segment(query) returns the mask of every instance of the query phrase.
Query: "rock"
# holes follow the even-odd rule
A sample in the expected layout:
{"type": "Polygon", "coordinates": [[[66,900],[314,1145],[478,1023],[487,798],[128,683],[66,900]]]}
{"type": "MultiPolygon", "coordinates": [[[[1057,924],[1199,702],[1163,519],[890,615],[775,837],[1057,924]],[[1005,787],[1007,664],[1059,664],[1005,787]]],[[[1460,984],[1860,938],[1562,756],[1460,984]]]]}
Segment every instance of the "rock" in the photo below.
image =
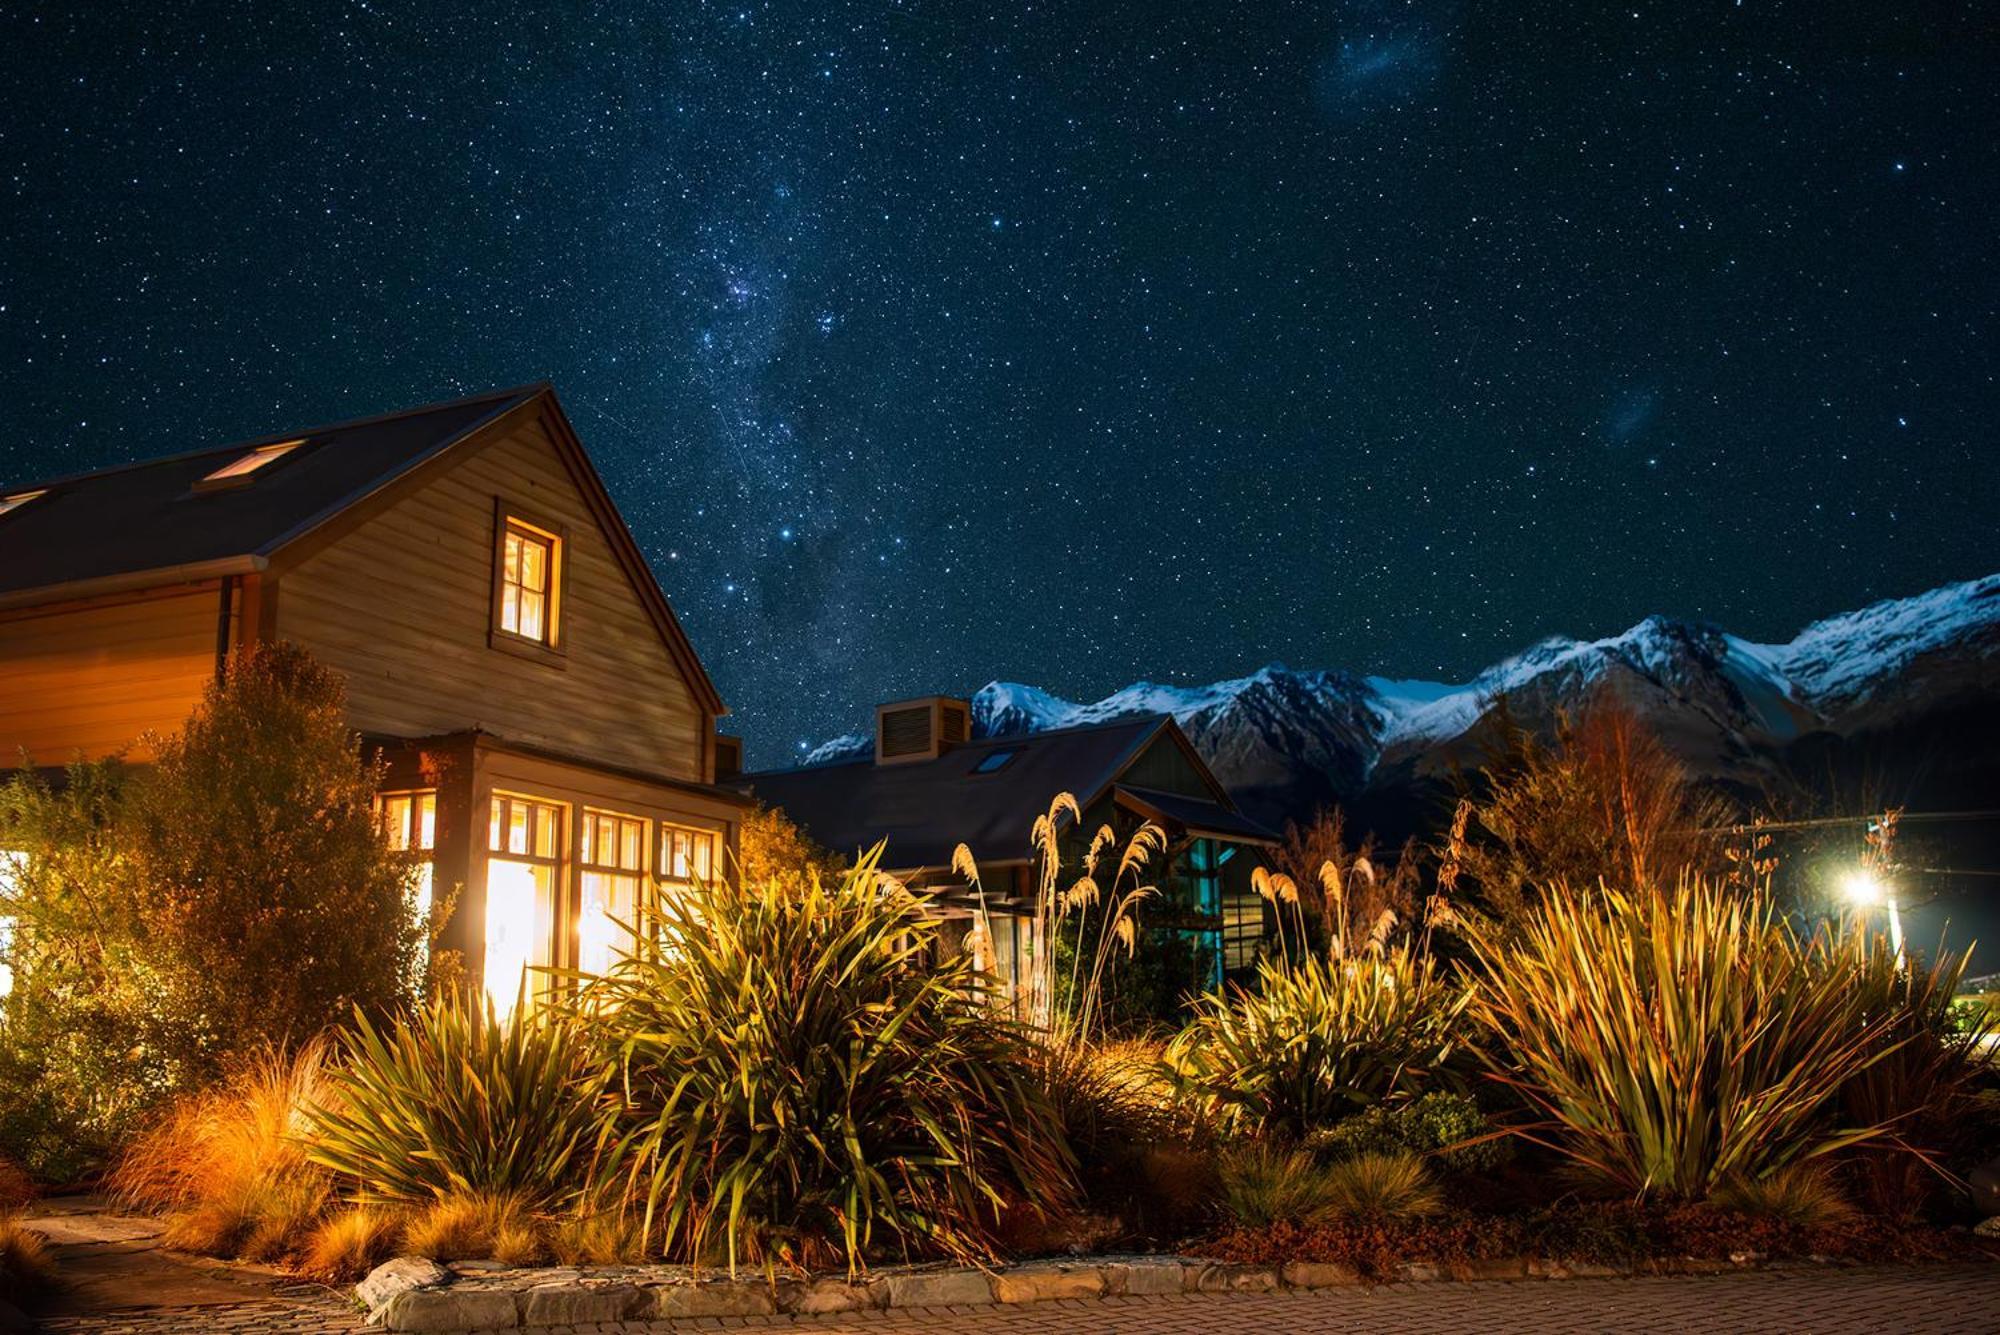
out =
{"type": "Polygon", "coordinates": [[[1206,1293],[1236,1291],[1259,1292],[1273,1291],[1279,1287],[1278,1275],[1274,1269],[1233,1265],[1210,1264],[1203,1267],[1195,1274],[1191,1288],[1195,1291],[1206,1293]]]}
{"type": "Polygon", "coordinates": [[[653,1291],[654,1316],[658,1319],[767,1316],[776,1314],[779,1306],[770,1285],[746,1281],[720,1281],[665,1285],[653,1291]]]}
{"type": "Polygon", "coordinates": [[[515,1293],[500,1291],[458,1291],[444,1289],[409,1289],[397,1294],[380,1312],[382,1324],[392,1331],[439,1335],[449,1332],[516,1328],[519,1323],[519,1311],[515,1293]]]}
{"type": "Polygon", "coordinates": [[[1973,1227],[1972,1231],[1975,1235],[1983,1237],[2000,1237],[2000,1214],[1985,1219],[1973,1227]]]}
{"type": "Polygon", "coordinates": [[[1449,1267],[1453,1279],[1463,1281],[1494,1280],[1516,1280],[1526,1278],[1529,1273],[1529,1263],[1519,1256],[1501,1258],[1477,1259],[1455,1262],[1449,1267]]]}
{"type": "Polygon", "coordinates": [[[453,1274],[462,1275],[489,1274],[514,1269],[509,1264],[498,1260],[486,1259],[457,1261],[449,1263],[448,1268],[453,1274]]]}
{"type": "Polygon", "coordinates": [[[808,1283],[789,1295],[786,1310],[799,1315],[812,1315],[843,1312],[871,1308],[876,1304],[868,1286],[835,1279],[822,1279],[808,1283]]]}
{"type": "Polygon", "coordinates": [[[452,1277],[450,1272],[432,1260],[414,1257],[399,1257],[379,1265],[357,1284],[354,1291],[356,1299],[372,1313],[382,1307],[398,1294],[411,1290],[435,1288],[449,1283],[452,1277]]]}
{"type": "Polygon", "coordinates": [[[1107,1289],[1107,1278],[1103,1269],[1095,1266],[1026,1265],[995,1273],[991,1282],[993,1301],[1010,1304],[1069,1298],[1088,1298],[1101,1296],[1107,1289]]]}
{"type": "Polygon", "coordinates": [[[1313,1289],[1359,1284],[1362,1280],[1358,1270],[1344,1263],[1318,1262],[1295,1262],[1286,1263],[1281,1273],[1284,1281],[1290,1287],[1313,1289]]]}
{"type": "Polygon", "coordinates": [[[1421,1262],[1411,1262],[1400,1265],[1398,1277],[1402,1282],[1413,1283],[1425,1283],[1437,1281],[1442,1276],[1439,1268],[1436,1264],[1421,1262]]]}
{"type": "Polygon", "coordinates": [[[1136,1296],[1181,1293],[1184,1289],[1186,1267],[1178,1260],[1152,1259],[1135,1259],[1106,1265],[1101,1268],[1107,1294],[1136,1296]]]}
{"type": "Polygon", "coordinates": [[[977,1270],[947,1270],[939,1271],[892,1275],[878,1282],[884,1304],[891,1307],[932,1307],[987,1304],[995,1301],[996,1282],[977,1270]]]}
{"type": "Polygon", "coordinates": [[[641,1291],[634,1285],[613,1284],[589,1287],[561,1285],[532,1289],[523,1294],[520,1309],[520,1323],[524,1326],[561,1326],[619,1322],[634,1314],[642,1301],[641,1291]]]}

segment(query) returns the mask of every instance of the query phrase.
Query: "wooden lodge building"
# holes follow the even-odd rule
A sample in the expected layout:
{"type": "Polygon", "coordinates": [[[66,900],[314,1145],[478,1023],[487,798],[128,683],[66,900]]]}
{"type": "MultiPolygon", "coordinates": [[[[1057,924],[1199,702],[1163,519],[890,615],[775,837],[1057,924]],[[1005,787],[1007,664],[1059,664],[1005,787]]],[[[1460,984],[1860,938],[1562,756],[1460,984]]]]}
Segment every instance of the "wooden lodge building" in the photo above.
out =
{"type": "Polygon", "coordinates": [[[549,386],[542,384],[0,490],[0,757],[46,766],[121,753],[143,763],[142,733],[176,731],[235,647],[256,640],[293,641],[347,678],[349,724],[387,759],[390,780],[380,802],[393,841],[427,862],[422,882],[460,891],[444,940],[503,1007],[512,1002],[526,966],[601,966],[639,897],[711,871],[734,843],[746,796],[717,784],[717,718],[726,710],[549,386]]]}
{"type": "Polygon", "coordinates": [[[1070,843],[1109,822],[1124,836],[1148,819],[1163,829],[1169,840],[1165,862],[1148,868],[1146,879],[1161,886],[1165,900],[1144,916],[1177,924],[1208,948],[1214,982],[1251,965],[1266,935],[1265,905],[1251,888],[1251,872],[1278,837],[1243,814],[1171,717],[1156,715],[1012,736],[973,739],[968,701],[932,696],[878,707],[872,751],[847,761],[739,776],[733,781],[760,801],[783,811],[822,846],[847,857],[883,842],[884,866],[908,884],[933,888],[961,936],[974,926],[976,907],[983,904],[991,935],[991,969],[1016,987],[1042,944],[1033,940],[1037,870],[1030,846],[1030,828],[1060,792],[1076,796],[1083,818],[1070,843]],[[983,895],[976,901],[952,869],[953,853],[963,844],[977,861],[983,895]]]}

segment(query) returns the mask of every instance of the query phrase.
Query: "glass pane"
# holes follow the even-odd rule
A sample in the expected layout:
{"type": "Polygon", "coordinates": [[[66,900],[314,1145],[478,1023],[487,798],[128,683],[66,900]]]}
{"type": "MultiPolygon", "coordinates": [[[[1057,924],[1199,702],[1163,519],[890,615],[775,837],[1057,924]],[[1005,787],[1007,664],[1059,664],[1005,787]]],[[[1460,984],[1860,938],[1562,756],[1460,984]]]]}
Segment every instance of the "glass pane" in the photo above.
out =
{"type": "Polygon", "coordinates": [[[436,795],[432,793],[422,794],[419,800],[418,823],[416,845],[420,849],[434,849],[436,845],[436,795]]]}
{"type": "Polygon", "coordinates": [[[513,1010],[528,968],[549,965],[553,917],[552,868],[498,859],[488,864],[486,900],[484,990],[498,1012],[504,1015],[513,1010]]]}
{"type": "Polygon", "coordinates": [[[547,589],[547,547],[540,541],[525,537],[520,543],[520,582],[525,589],[539,592],[547,589]]]}
{"type": "Polygon", "coordinates": [[[617,958],[632,951],[635,942],[627,927],[637,921],[639,882],[637,877],[587,871],[582,877],[578,965],[583,972],[599,974],[608,970],[617,958]]]}
{"type": "Polygon", "coordinates": [[[537,838],[535,851],[540,857],[553,858],[558,856],[558,844],[557,809],[551,806],[537,805],[537,838]]]}
{"type": "Polygon", "coordinates": [[[623,822],[623,838],[621,842],[619,864],[626,869],[636,871],[643,869],[643,825],[636,821],[623,822]]]}
{"type": "Polygon", "coordinates": [[[519,596],[519,604],[517,633],[527,638],[539,640],[544,638],[544,595],[523,589],[519,596]]]}
{"type": "Polygon", "coordinates": [[[505,799],[495,797],[491,803],[489,825],[489,851],[503,851],[502,832],[504,815],[505,799]]]}
{"type": "Polygon", "coordinates": [[[509,531],[505,536],[503,544],[503,582],[518,586],[522,580],[520,575],[522,540],[520,535],[509,531]]]}
{"type": "Polygon", "coordinates": [[[508,584],[503,587],[502,596],[501,623],[502,629],[514,633],[520,633],[519,590],[514,584],[508,584]]]}

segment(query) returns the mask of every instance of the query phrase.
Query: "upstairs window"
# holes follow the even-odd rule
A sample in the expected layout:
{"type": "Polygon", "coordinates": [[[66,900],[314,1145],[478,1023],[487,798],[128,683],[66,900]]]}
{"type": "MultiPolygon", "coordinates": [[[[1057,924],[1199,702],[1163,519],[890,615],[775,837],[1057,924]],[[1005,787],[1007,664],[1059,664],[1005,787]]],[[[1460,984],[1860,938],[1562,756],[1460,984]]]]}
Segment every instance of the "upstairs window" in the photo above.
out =
{"type": "Polygon", "coordinates": [[[254,474],[276,462],[303,444],[301,439],[258,447],[206,475],[195,484],[197,491],[247,485],[254,474]]]}
{"type": "Polygon", "coordinates": [[[498,636],[550,650],[558,648],[561,615],[560,598],[564,539],[559,529],[529,521],[518,515],[502,513],[496,559],[494,623],[498,636]]]}
{"type": "Polygon", "coordinates": [[[42,490],[35,490],[0,496],[0,516],[4,516],[46,493],[42,490]]]}

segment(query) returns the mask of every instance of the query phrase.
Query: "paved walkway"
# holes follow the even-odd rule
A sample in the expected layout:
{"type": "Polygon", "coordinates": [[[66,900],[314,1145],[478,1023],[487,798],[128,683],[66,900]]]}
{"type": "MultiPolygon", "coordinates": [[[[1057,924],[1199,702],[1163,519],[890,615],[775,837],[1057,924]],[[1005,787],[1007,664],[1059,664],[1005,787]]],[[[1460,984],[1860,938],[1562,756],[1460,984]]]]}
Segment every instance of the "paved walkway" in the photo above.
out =
{"type": "MultiPolygon", "coordinates": [[[[1750,1272],[1701,1277],[1411,1284],[1294,1293],[1197,1295],[1049,1302],[1022,1306],[901,1310],[816,1318],[751,1318],[556,1328],[564,1335],[677,1335],[684,1331],[788,1329],[803,1335],[865,1335],[921,1331],[928,1335],[1068,1335],[1081,1331],[1123,1335],[1269,1335],[1401,1331],[1440,1335],[1496,1331],[1814,1332],[2000,1332],[2000,1265],[1981,1266],[1750,1272]]],[[[53,1202],[29,1222],[50,1235],[71,1287],[39,1314],[40,1330],[68,1335],[164,1335],[211,1331],[227,1335],[360,1335],[370,1331],[342,1292],[293,1282],[268,1268],[226,1264],[162,1250],[149,1223],[100,1214],[89,1201],[53,1202]]]]}

